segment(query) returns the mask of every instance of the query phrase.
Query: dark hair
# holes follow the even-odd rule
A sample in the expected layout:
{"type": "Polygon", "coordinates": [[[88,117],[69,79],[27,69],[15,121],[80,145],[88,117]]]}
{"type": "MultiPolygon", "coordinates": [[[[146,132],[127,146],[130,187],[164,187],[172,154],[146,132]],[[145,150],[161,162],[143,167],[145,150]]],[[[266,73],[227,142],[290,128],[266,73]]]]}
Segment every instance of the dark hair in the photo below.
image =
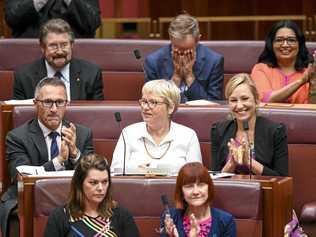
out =
{"type": "Polygon", "coordinates": [[[74,41],[74,33],[72,30],[71,26],[64,20],[59,18],[55,18],[48,21],[40,27],[39,36],[39,40],[41,44],[45,43],[45,40],[48,34],[50,33],[54,33],[59,34],[67,33],[69,34],[71,43],[75,42],[74,41]]]}
{"type": "Polygon", "coordinates": [[[211,178],[206,167],[204,167],[202,163],[196,162],[192,162],[184,165],[180,170],[177,177],[174,198],[176,208],[183,209],[187,208],[188,205],[184,199],[182,188],[184,184],[185,185],[190,183],[201,182],[206,183],[208,186],[208,198],[207,202],[210,204],[212,203],[214,196],[214,186],[211,178]]]}
{"type": "Polygon", "coordinates": [[[107,172],[108,176],[108,183],[109,183],[105,198],[103,200],[100,204],[98,211],[101,216],[107,218],[112,215],[112,208],[116,207],[116,202],[112,198],[112,190],[111,185],[112,187],[110,172],[110,168],[107,161],[105,157],[94,153],[92,153],[82,157],[76,167],[71,183],[71,187],[67,206],[70,214],[72,218],[76,219],[82,217],[84,213],[84,200],[83,183],[88,174],[89,170],[94,169],[107,172]]]}
{"type": "Polygon", "coordinates": [[[40,80],[37,84],[35,88],[34,96],[35,100],[38,96],[40,91],[44,86],[48,86],[48,85],[57,87],[59,86],[64,88],[66,94],[67,92],[66,87],[63,81],[57,77],[44,77],[44,78],[40,80]]]}
{"type": "Polygon", "coordinates": [[[275,36],[278,30],[282,28],[288,28],[294,31],[295,34],[298,41],[299,49],[296,59],[295,65],[295,69],[298,71],[302,70],[307,67],[310,62],[313,62],[313,59],[309,53],[305,43],[305,36],[296,23],[290,20],[282,20],[273,25],[265,39],[265,47],[258,60],[258,63],[263,63],[267,64],[272,67],[278,67],[278,63],[273,50],[273,42],[275,38],[275,36]]]}

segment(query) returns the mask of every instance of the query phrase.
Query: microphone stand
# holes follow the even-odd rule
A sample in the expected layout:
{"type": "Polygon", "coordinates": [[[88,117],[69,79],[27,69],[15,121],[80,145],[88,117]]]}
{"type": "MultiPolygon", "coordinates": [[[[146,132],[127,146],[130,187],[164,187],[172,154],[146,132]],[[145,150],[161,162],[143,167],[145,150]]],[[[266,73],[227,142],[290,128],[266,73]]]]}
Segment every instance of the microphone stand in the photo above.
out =
{"type": "Polygon", "coordinates": [[[115,119],[118,124],[120,130],[121,130],[124,146],[124,150],[123,165],[123,170],[122,175],[125,176],[126,176],[126,143],[123,130],[122,131],[121,122],[121,116],[120,112],[115,112],[115,119]]]}
{"type": "Polygon", "coordinates": [[[141,53],[139,49],[135,49],[134,48],[133,53],[136,59],[140,61],[141,68],[144,75],[145,82],[146,82],[148,77],[147,78],[147,74],[145,70],[144,65],[142,58],[141,53]]]}
{"type": "Polygon", "coordinates": [[[247,143],[249,154],[250,161],[249,162],[249,179],[252,179],[252,159],[253,157],[252,153],[253,153],[249,140],[249,132],[248,134],[249,128],[249,124],[247,120],[243,121],[243,129],[246,134],[247,143]]]}

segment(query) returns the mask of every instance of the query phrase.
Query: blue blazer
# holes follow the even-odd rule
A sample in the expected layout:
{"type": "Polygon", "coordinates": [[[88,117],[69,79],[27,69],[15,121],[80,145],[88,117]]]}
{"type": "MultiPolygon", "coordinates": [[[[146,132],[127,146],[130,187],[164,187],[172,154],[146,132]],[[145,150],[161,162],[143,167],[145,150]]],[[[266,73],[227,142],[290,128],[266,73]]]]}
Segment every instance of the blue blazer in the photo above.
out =
{"type": "MultiPolygon", "coordinates": [[[[193,67],[193,72],[196,78],[192,85],[183,93],[189,101],[192,100],[204,99],[209,100],[222,100],[222,89],[224,77],[224,60],[223,56],[211,50],[207,47],[199,43],[196,48],[196,61],[193,67]]],[[[144,66],[146,75],[145,76],[145,81],[148,81],[158,79],[171,79],[174,71],[171,50],[171,44],[170,44],[159,49],[146,57],[144,66]]]]}
{"type": "MultiPolygon", "coordinates": [[[[236,226],[235,221],[232,215],[227,212],[224,211],[216,208],[211,208],[212,222],[211,230],[209,234],[208,233],[208,237],[236,237],[236,226]]],[[[183,218],[185,211],[185,210],[180,209],[170,208],[170,213],[174,223],[175,224],[179,234],[179,237],[184,237],[186,236],[184,231],[183,222],[183,218]]],[[[164,224],[164,219],[165,215],[164,214],[161,216],[160,225],[163,230],[164,224]]],[[[163,233],[159,235],[162,237],[168,237],[168,235],[163,233]]]]}

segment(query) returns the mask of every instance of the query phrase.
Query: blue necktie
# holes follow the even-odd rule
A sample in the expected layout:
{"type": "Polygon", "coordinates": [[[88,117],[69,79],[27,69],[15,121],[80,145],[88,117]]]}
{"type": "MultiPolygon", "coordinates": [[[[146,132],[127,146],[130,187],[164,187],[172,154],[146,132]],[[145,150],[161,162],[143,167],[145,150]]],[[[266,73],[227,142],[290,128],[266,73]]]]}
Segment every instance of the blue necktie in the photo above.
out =
{"type": "Polygon", "coordinates": [[[50,149],[51,159],[55,158],[57,155],[58,157],[59,151],[56,138],[57,138],[58,134],[59,136],[58,132],[54,131],[50,133],[49,136],[51,139],[52,140],[50,149]]]}
{"type": "Polygon", "coordinates": [[[63,77],[61,72],[60,71],[56,71],[56,74],[55,72],[54,77],[58,77],[56,78],[62,79],[62,77],[63,77]]]}

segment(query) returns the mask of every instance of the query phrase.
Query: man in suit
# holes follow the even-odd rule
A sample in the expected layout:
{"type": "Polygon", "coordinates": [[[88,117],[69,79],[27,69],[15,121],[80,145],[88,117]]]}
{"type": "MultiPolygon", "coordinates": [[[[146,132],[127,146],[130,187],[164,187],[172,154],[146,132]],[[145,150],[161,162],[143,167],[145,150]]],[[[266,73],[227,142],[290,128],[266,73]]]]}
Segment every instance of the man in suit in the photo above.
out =
{"type": "Polygon", "coordinates": [[[74,31],[76,37],[83,38],[94,38],[96,29],[100,26],[101,22],[99,0],[22,0],[5,0],[5,17],[6,23],[12,28],[12,36],[16,38],[36,38],[38,37],[40,26],[48,21],[48,20],[56,18],[62,18],[70,24],[74,31]]]}
{"type": "Polygon", "coordinates": [[[16,207],[17,201],[17,190],[16,185],[18,172],[17,167],[23,165],[41,166],[47,171],[71,170],[83,154],[88,154],[94,151],[92,140],[92,133],[90,129],[81,125],[64,120],[64,115],[66,110],[67,100],[66,88],[63,82],[59,78],[53,77],[47,77],[39,82],[35,90],[34,102],[37,116],[36,118],[10,131],[6,138],[6,158],[8,162],[9,173],[12,181],[12,185],[8,189],[1,198],[0,207],[0,215],[1,227],[4,237],[7,232],[7,220],[12,210],[16,207]]]}
{"type": "Polygon", "coordinates": [[[34,95],[34,90],[38,82],[44,77],[58,76],[66,85],[68,101],[73,100],[104,100],[102,74],[100,68],[93,64],[84,60],[72,58],[74,42],[73,33],[68,23],[61,19],[53,19],[44,24],[41,29],[39,39],[40,46],[43,56],[42,58],[19,68],[14,75],[13,99],[31,99],[34,95]]]}
{"type": "Polygon", "coordinates": [[[145,81],[164,78],[165,79],[173,80],[180,89],[181,93],[181,102],[201,99],[210,100],[222,100],[222,90],[224,75],[224,71],[223,67],[224,61],[223,56],[213,51],[199,43],[200,36],[198,21],[193,17],[187,14],[181,14],[172,20],[168,30],[171,43],[170,44],[159,49],[146,57],[144,66],[145,70],[145,81]]]}

